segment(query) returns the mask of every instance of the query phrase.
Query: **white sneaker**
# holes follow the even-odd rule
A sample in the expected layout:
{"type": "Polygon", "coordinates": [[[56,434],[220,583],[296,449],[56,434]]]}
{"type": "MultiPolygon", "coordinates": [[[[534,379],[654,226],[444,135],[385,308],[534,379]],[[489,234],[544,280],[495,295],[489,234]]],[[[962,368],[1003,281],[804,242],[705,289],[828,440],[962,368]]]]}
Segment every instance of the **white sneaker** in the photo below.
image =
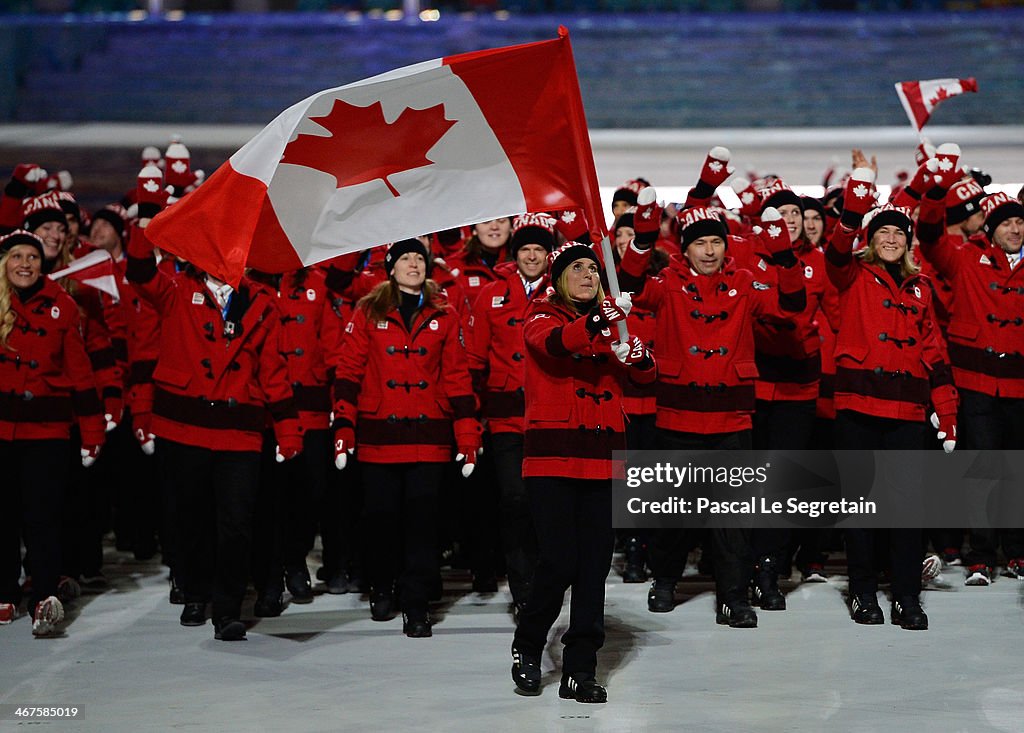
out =
{"type": "Polygon", "coordinates": [[[965,581],[965,585],[970,586],[989,586],[992,582],[990,569],[984,565],[973,565],[968,570],[968,576],[965,581]]]}
{"type": "Polygon", "coordinates": [[[64,612],[62,604],[55,596],[50,596],[37,604],[33,617],[33,625],[32,632],[34,636],[39,637],[53,636],[56,632],[56,625],[64,619],[64,612]]]}

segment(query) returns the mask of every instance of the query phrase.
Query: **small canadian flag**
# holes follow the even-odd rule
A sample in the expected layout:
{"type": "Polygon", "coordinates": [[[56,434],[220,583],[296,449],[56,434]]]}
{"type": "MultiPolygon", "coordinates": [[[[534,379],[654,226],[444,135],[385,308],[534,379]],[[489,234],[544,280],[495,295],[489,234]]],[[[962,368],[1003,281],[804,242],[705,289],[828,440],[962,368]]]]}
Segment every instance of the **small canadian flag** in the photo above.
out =
{"type": "Polygon", "coordinates": [[[897,82],[895,86],[896,92],[912,124],[919,132],[928,121],[933,110],[941,102],[951,97],[978,90],[976,79],[972,77],[966,78],[947,78],[927,80],[897,82]]]}
{"type": "Polygon", "coordinates": [[[88,285],[109,295],[117,302],[121,300],[113,261],[108,251],[97,249],[80,258],[74,260],[65,268],[54,272],[49,275],[50,279],[57,280],[63,277],[67,277],[84,285],[88,285]]]}

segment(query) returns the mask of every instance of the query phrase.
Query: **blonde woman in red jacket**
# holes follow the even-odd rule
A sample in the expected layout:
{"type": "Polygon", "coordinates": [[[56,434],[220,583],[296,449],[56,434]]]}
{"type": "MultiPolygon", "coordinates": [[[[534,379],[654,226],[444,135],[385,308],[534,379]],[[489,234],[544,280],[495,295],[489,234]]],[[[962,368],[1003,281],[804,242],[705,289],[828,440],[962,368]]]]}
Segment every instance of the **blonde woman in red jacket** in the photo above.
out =
{"type": "MultiPolygon", "coordinates": [[[[908,210],[887,204],[874,211],[862,230],[861,223],[873,202],[874,171],[867,167],[855,168],[845,190],[843,214],[826,246],[826,272],[839,291],[840,326],[837,333],[835,399],[836,410],[835,447],[839,449],[876,450],[917,450],[925,448],[926,412],[931,404],[937,416],[939,436],[948,452],[955,446],[958,399],[941,334],[934,320],[932,288],[909,255],[914,229],[908,210]],[[858,235],[866,244],[855,257],[851,246],[858,235]]],[[[893,529],[888,531],[892,597],[891,621],[905,629],[918,630],[928,629],[928,619],[920,604],[922,548],[921,529],[893,529]]],[[[868,529],[847,529],[846,534],[851,618],[859,624],[882,624],[884,619],[877,601],[876,532],[868,529]]]]}
{"type": "Polygon", "coordinates": [[[623,344],[611,341],[613,324],[626,318],[632,306],[628,295],[606,299],[600,284],[599,260],[591,247],[571,240],[550,255],[550,275],[555,293],[532,303],[525,322],[526,359],[525,426],[523,471],[539,546],[539,559],[525,607],[520,613],[512,649],[512,677],[519,690],[530,695],[540,692],[540,662],[548,633],[561,611],[565,591],[572,587],[569,628],[562,637],[564,648],[559,696],[587,703],[606,703],[608,693],[596,680],[597,652],[604,643],[604,587],[613,547],[611,479],[613,475],[612,450],[625,450],[625,423],[622,405],[622,381],[628,377],[639,383],[651,383],[657,375],[654,360],[638,336],[623,344]]]}
{"type": "Polygon", "coordinates": [[[0,459],[6,470],[0,493],[5,508],[0,514],[0,542],[4,543],[0,563],[0,624],[10,623],[16,615],[22,592],[18,585],[21,567],[20,542],[22,538],[32,559],[32,591],[33,635],[52,636],[63,617],[63,608],[56,596],[61,555],[60,513],[70,477],[67,456],[72,422],[77,420],[81,434],[83,466],[92,466],[105,439],[102,409],[80,331],[80,314],[74,302],[56,283],[42,276],[43,242],[28,231],[16,230],[0,240],[0,459]]]}
{"type": "Polygon", "coordinates": [[[460,314],[448,305],[433,281],[426,278],[428,251],[421,240],[409,239],[393,243],[384,260],[388,279],[359,301],[342,339],[328,347],[327,366],[334,369],[334,418],[336,467],[344,469],[349,452],[356,450],[363,473],[365,530],[368,543],[367,571],[371,586],[370,608],[373,620],[391,620],[397,607],[396,590],[403,613],[403,632],[410,637],[432,636],[428,607],[429,590],[437,575],[437,501],[445,464],[450,460],[465,461],[462,472],[468,478],[474,467],[482,436],[462,339],[460,314]]]}

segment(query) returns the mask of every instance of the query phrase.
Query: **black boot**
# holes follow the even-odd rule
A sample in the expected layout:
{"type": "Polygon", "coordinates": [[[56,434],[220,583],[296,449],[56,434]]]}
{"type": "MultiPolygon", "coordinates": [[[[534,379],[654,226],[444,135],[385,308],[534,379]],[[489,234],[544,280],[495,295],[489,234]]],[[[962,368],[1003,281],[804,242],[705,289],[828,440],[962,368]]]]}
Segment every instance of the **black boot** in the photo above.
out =
{"type": "Polygon", "coordinates": [[[246,640],[246,630],[244,625],[239,619],[228,617],[224,617],[217,620],[214,625],[215,629],[215,640],[232,641],[246,640]]]}
{"type": "Polygon", "coordinates": [[[647,573],[644,566],[646,558],[646,546],[636,537],[630,537],[626,542],[624,553],[625,557],[625,564],[622,577],[624,583],[640,583],[646,581],[647,577],[647,573]]]}
{"type": "Polygon", "coordinates": [[[659,613],[664,613],[671,612],[675,607],[674,595],[676,582],[672,579],[656,578],[652,584],[648,596],[648,608],[650,612],[659,613]]]}
{"type": "Polygon", "coordinates": [[[201,626],[205,624],[206,620],[206,602],[189,602],[184,604],[184,607],[180,616],[180,624],[184,626],[201,626]]]}
{"type": "Polygon", "coordinates": [[[393,593],[390,590],[385,592],[379,592],[375,591],[371,594],[370,603],[371,616],[374,621],[388,621],[395,617],[395,601],[393,593]]]}
{"type": "Polygon", "coordinates": [[[302,604],[311,603],[314,597],[310,576],[307,567],[304,565],[287,568],[285,572],[286,587],[291,596],[294,603],[302,604]]]}
{"type": "Polygon", "coordinates": [[[884,623],[884,619],[882,611],[877,601],[876,595],[874,592],[871,593],[852,594],[849,602],[851,617],[857,624],[876,625],[884,623]]]}
{"type": "Polygon", "coordinates": [[[284,608],[281,590],[276,589],[271,591],[265,591],[259,595],[254,605],[254,616],[262,618],[276,617],[280,616],[284,608]]]}
{"type": "Polygon", "coordinates": [[[597,683],[592,674],[576,673],[574,674],[563,674],[559,690],[559,697],[563,699],[574,699],[578,702],[585,703],[607,703],[607,692],[605,688],[597,683]]]}
{"type": "Polygon", "coordinates": [[[766,611],[787,609],[785,597],[778,588],[777,562],[771,556],[763,556],[757,561],[752,587],[752,605],[757,606],[766,611]]]}
{"type": "Polygon", "coordinates": [[[178,585],[176,580],[173,575],[169,575],[169,582],[170,587],[169,594],[169,602],[174,605],[181,605],[185,603],[185,598],[184,593],[178,585]]]}
{"type": "Polygon", "coordinates": [[[757,624],[757,618],[755,610],[743,599],[734,599],[732,600],[719,601],[716,613],[716,623],[729,626],[733,628],[755,628],[757,624]]]}
{"type": "Polygon", "coordinates": [[[425,609],[403,613],[403,633],[410,638],[425,638],[432,637],[431,624],[428,612],[425,609]]]}
{"type": "Polygon", "coordinates": [[[514,644],[511,650],[513,662],[511,669],[512,678],[519,694],[534,695],[539,694],[541,678],[541,656],[520,652],[514,644]]]}
{"type": "Polygon", "coordinates": [[[928,626],[928,619],[919,602],[919,596],[903,596],[892,602],[891,611],[891,623],[908,630],[926,630],[928,626]]]}

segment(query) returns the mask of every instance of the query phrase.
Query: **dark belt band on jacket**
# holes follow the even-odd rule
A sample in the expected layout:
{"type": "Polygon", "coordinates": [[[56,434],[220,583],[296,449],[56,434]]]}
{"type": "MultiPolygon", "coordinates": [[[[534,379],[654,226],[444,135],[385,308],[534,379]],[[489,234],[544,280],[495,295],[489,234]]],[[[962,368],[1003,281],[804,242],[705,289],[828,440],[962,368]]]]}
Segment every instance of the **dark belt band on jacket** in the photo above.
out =
{"type": "Polygon", "coordinates": [[[204,400],[198,397],[178,395],[169,392],[157,386],[154,393],[153,414],[175,422],[211,429],[251,431],[259,432],[264,428],[267,416],[267,409],[262,405],[236,403],[231,401],[204,400]]]}
{"type": "Polygon", "coordinates": [[[48,396],[34,396],[29,393],[8,393],[0,393],[0,421],[11,422],[37,423],[70,422],[73,417],[72,402],[69,396],[64,395],[48,396]]]}
{"type": "Polygon", "coordinates": [[[986,375],[990,377],[1001,379],[1024,379],[1024,360],[1019,353],[1009,353],[997,351],[994,347],[982,348],[972,347],[950,341],[948,348],[951,365],[957,368],[986,375]]]}
{"type": "Polygon", "coordinates": [[[930,385],[926,378],[914,376],[907,372],[886,371],[880,368],[872,369],[852,369],[840,366],[836,368],[835,393],[848,393],[881,399],[918,404],[928,404],[930,397],[930,385]]]}
{"type": "Polygon", "coordinates": [[[524,434],[523,457],[562,457],[570,459],[612,460],[612,451],[625,449],[625,433],[615,431],[609,428],[565,428],[541,429],[534,427],[527,427],[524,434]]]}
{"type": "Polygon", "coordinates": [[[514,391],[495,392],[489,391],[484,394],[482,412],[485,417],[492,418],[506,418],[523,417],[525,410],[525,401],[522,389],[514,391]]]}
{"type": "Polygon", "coordinates": [[[294,401],[296,411],[329,413],[331,411],[330,390],[327,385],[314,385],[292,384],[294,401]]]}
{"type": "Polygon", "coordinates": [[[755,407],[755,389],[753,384],[748,384],[729,386],[722,384],[701,384],[694,382],[687,384],[676,384],[657,382],[655,388],[658,407],[669,409],[703,412],[735,412],[753,411],[755,407]]]}
{"type": "Polygon", "coordinates": [[[821,373],[821,358],[819,353],[803,357],[796,357],[772,355],[757,352],[754,356],[761,381],[795,384],[810,384],[820,379],[821,373]]]}
{"type": "Polygon", "coordinates": [[[440,445],[451,444],[453,437],[452,421],[446,418],[428,418],[424,416],[401,416],[391,415],[384,419],[360,417],[357,427],[358,442],[377,446],[398,445],[440,445]]]}

